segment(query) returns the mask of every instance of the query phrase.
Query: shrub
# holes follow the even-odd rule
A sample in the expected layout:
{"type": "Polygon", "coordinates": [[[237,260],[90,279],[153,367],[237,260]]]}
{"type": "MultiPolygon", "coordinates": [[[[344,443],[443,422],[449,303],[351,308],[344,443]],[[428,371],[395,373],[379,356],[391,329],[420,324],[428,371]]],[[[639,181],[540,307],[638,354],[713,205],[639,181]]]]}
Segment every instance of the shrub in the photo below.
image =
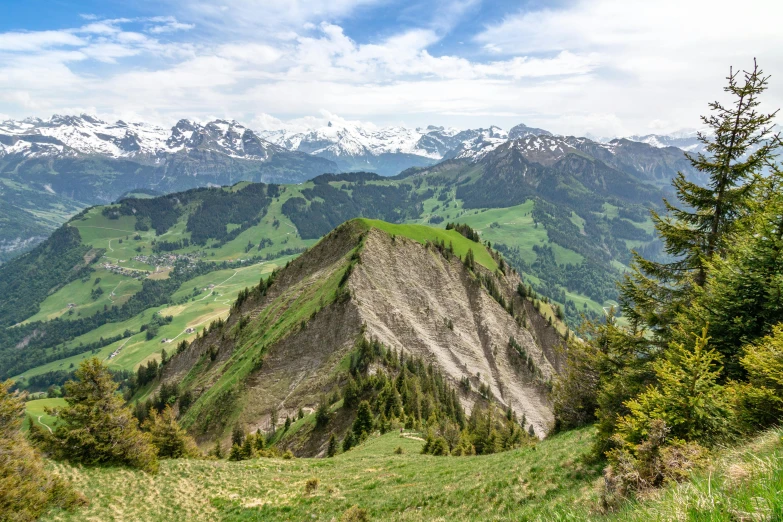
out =
{"type": "Polygon", "coordinates": [[[316,477],[312,477],[307,480],[305,484],[305,494],[310,495],[316,492],[320,484],[320,480],[316,477]]]}
{"type": "Polygon", "coordinates": [[[394,454],[398,455],[402,455],[404,452],[403,448],[400,446],[399,446],[395,448],[394,453],[394,454]]]}
{"type": "Polygon", "coordinates": [[[343,513],[343,514],[340,518],[340,522],[369,522],[370,518],[368,512],[364,509],[357,507],[359,506],[354,505],[343,513]]]}
{"type": "Polygon", "coordinates": [[[289,449],[285,451],[285,452],[282,456],[283,459],[288,460],[294,459],[295,457],[291,450],[289,449]]]}
{"type": "Polygon", "coordinates": [[[618,446],[607,453],[609,464],[605,470],[603,500],[605,507],[611,507],[635,493],[658,487],[670,482],[679,482],[688,478],[691,472],[706,462],[707,451],[696,442],[687,442],[677,439],[669,439],[669,428],[663,420],[657,419],[651,422],[648,435],[638,444],[631,444],[616,435],[614,441],[618,446]]]}

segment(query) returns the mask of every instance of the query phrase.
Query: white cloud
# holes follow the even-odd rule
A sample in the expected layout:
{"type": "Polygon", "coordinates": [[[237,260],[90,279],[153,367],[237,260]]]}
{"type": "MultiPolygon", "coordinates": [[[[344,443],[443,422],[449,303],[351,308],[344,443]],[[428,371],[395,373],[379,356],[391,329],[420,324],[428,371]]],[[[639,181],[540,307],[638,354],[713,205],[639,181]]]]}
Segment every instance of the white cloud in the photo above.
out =
{"type": "Polygon", "coordinates": [[[64,31],[40,31],[36,32],[16,32],[0,33],[0,51],[36,51],[49,48],[67,46],[73,47],[84,45],[85,41],[72,33],[64,31]]]}
{"type": "MultiPolygon", "coordinates": [[[[245,120],[260,128],[302,128],[340,121],[336,113],[367,124],[405,121],[411,125],[510,126],[521,121],[562,133],[608,135],[663,131],[695,126],[708,101],[719,95],[729,64],[747,67],[755,54],[776,83],[783,70],[783,35],[774,26],[781,8],[773,5],[755,25],[747,22],[761,10],[759,0],[748,0],[742,13],[704,2],[579,0],[560,10],[547,9],[513,14],[494,25],[481,28],[473,40],[465,34],[465,52],[438,52],[444,36],[457,21],[478,6],[474,0],[442,0],[432,13],[446,13],[454,5],[453,17],[357,42],[343,28],[338,19],[379,0],[281,0],[178,3],[182,16],[103,20],[92,18],[83,26],[71,30],[0,34],[0,111],[19,117],[61,112],[74,107],[93,107],[101,113],[130,115],[168,124],[181,117],[200,118],[215,115],[245,120]]],[[[774,104],[783,105],[779,85],[766,96],[774,104]]]]}

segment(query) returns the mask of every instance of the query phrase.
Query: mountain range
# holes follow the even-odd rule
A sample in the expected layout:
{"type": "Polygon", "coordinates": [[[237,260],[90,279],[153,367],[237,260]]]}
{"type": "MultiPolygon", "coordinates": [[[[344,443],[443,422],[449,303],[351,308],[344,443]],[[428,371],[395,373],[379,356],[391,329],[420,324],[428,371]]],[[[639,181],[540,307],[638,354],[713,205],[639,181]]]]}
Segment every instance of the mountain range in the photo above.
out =
{"type": "Polygon", "coordinates": [[[234,121],[216,120],[203,124],[183,119],[169,129],[145,123],[107,122],[88,115],[54,116],[46,120],[33,118],[0,122],[0,263],[33,247],[70,216],[89,205],[109,203],[127,195],[157,195],[203,186],[231,185],[239,181],[278,183],[300,183],[326,172],[367,171],[392,176],[407,169],[432,166],[441,161],[460,160],[478,162],[490,152],[510,142],[532,162],[549,166],[572,152],[594,158],[647,182],[664,187],[678,170],[693,174],[681,149],[663,146],[662,140],[647,139],[650,144],[623,138],[602,143],[583,138],[562,136],[520,124],[506,131],[497,127],[462,130],[432,126],[414,129],[399,127],[372,129],[356,124],[334,123],[304,132],[276,131],[254,131],[234,121]]]}

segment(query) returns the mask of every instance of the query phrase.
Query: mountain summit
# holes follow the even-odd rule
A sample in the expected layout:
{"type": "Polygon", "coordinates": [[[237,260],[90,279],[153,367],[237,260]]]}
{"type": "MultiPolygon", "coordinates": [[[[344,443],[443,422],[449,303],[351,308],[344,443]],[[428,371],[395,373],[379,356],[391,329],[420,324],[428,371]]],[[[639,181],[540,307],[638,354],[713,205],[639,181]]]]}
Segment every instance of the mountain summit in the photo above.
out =
{"type": "MultiPolygon", "coordinates": [[[[526,299],[517,294],[518,275],[503,262],[497,253],[455,231],[358,219],[342,225],[276,275],[239,298],[226,322],[213,325],[208,332],[172,358],[165,367],[162,380],[192,394],[194,402],[184,415],[184,422],[206,442],[212,439],[224,440],[231,430],[230,422],[238,422],[253,432],[260,429],[271,433],[286,417],[295,418],[298,409],[315,410],[323,398],[345,388],[350,378],[346,371],[359,339],[373,340],[407,358],[417,358],[440,373],[447,384],[460,391],[457,397],[467,412],[490,396],[503,408],[523,419],[529,431],[542,438],[554,425],[546,390],[558,367],[557,347],[562,344],[563,326],[545,304],[526,299]]],[[[328,430],[308,429],[289,443],[296,454],[319,454],[325,452],[329,431],[341,431],[355,412],[339,410],[328,430]]]]}

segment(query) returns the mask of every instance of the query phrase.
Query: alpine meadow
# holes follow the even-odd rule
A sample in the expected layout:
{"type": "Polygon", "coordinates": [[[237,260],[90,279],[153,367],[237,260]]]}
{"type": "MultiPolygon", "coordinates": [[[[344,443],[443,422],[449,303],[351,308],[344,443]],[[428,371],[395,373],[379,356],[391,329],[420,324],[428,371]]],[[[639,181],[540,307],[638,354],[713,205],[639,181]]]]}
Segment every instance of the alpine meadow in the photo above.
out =
{"type": "Polygon", "coordinates": [[[47,5],[45,18],[32,2],[10,0],[0,17],[0,521],[488,521],[783,521],[783,163],[780,7],[756,0],[737,6],[722,2],[570,1],[551,4],[449,0],[260,1],[123,3],[70,2],[47,5]]]}

